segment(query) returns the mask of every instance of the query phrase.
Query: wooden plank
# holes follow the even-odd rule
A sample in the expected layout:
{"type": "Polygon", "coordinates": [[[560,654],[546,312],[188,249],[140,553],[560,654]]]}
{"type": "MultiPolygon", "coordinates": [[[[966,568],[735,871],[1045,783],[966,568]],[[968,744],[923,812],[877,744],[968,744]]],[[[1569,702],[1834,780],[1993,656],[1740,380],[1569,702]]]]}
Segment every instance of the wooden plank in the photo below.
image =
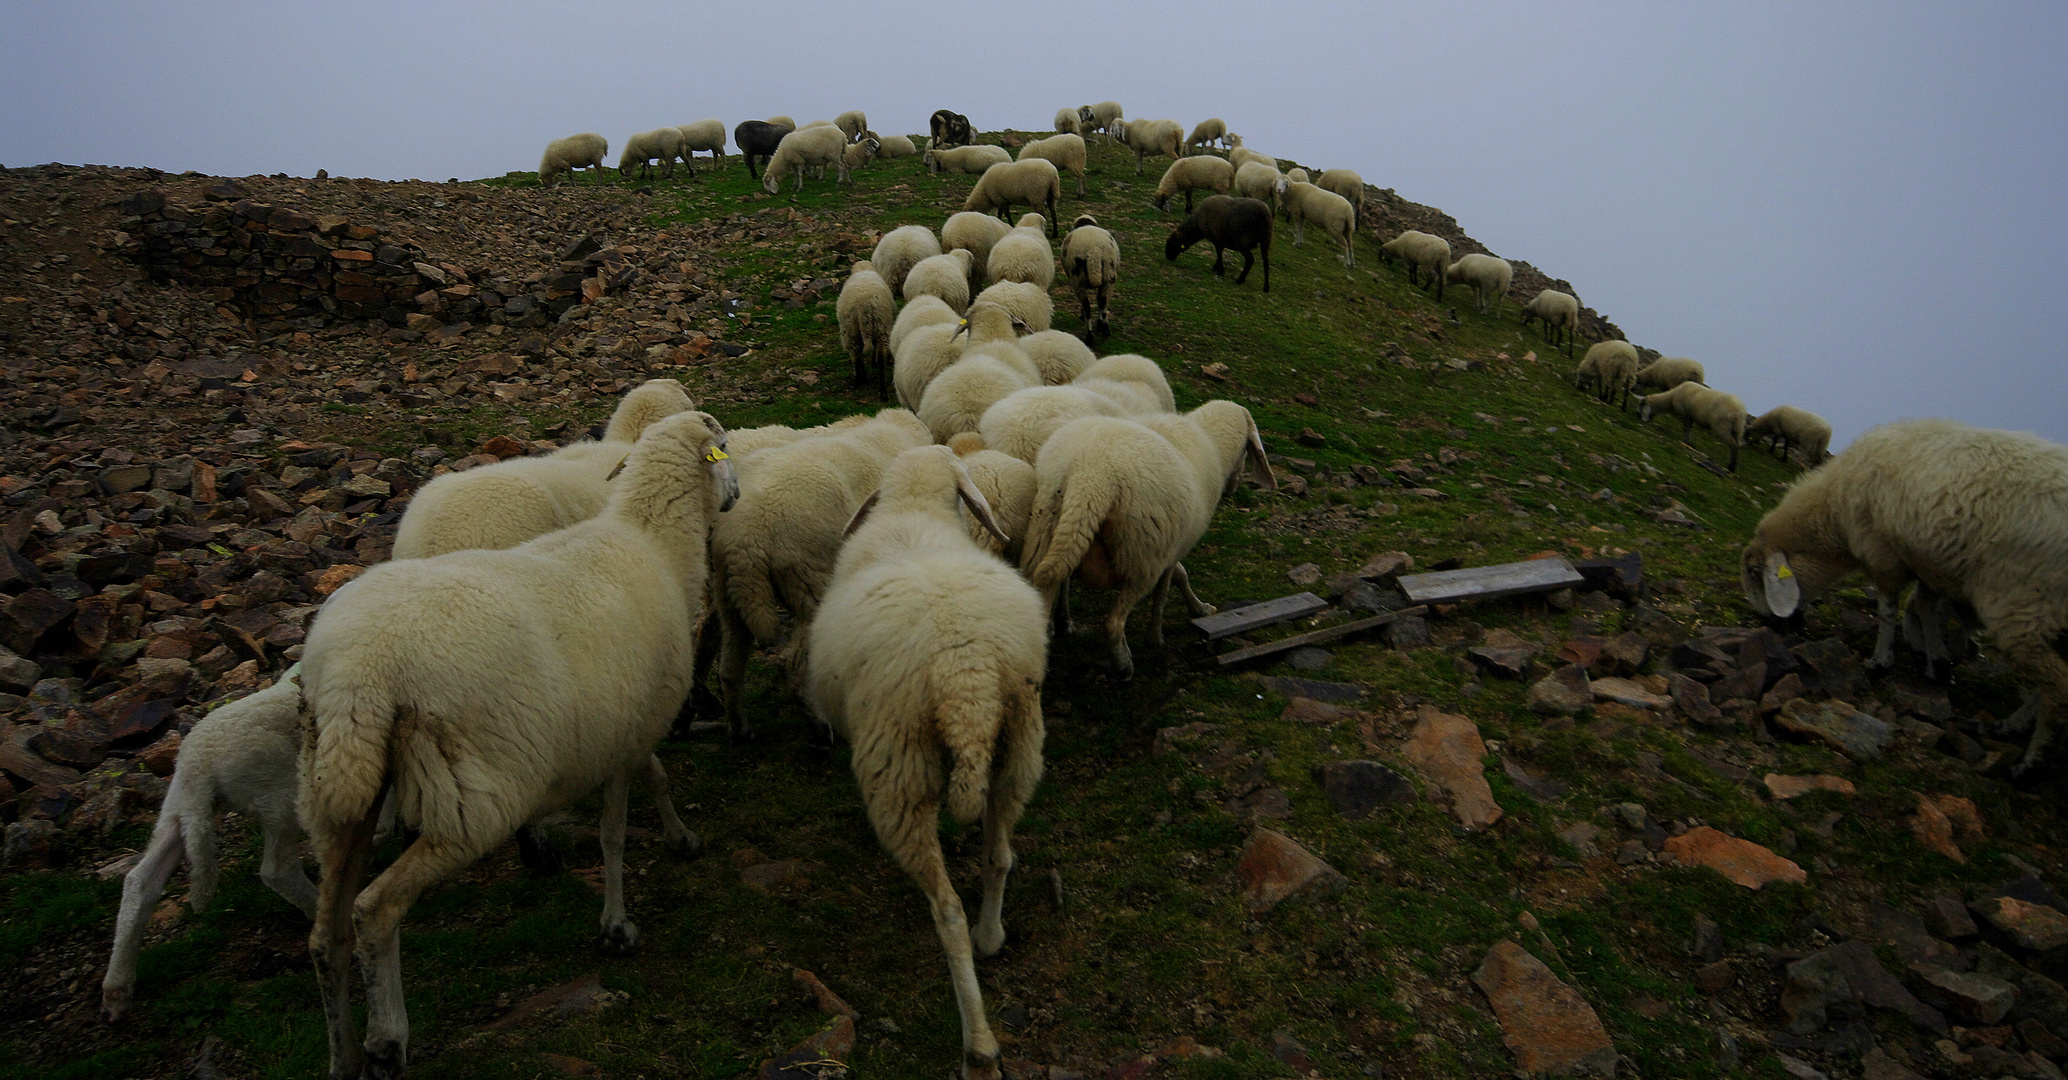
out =
{"type": "Polygon", "coordinates": [[[1520,594],[1546,591],[1583,584],[1585,579],[1562,557],[1405,576],[1398,578],[1399,587],[1410,602],[1421,604],[1446,603],[1470,599],[1487,599],[1520,594]]]}
{"type": "Polygon", "coordinates": [[[1193,619],[1192,624],[1206,634],[1208,640],[1215,640],[1248,630],[1271,625],[1328,609],[1329,604],[1311,592],[1297,594],[1193,619]]]}
{"type": "Polygon", "coordinates": [[[1423,615],[1429,609],[1425,606],[1416,606],[1395,612],[1390,612],[1297,635],[1273,642],[1231,651],[1216,657],[1220,665],[1228,666],[1310,645],[1324,643],[1391,623],[1404,618],[1423,615]]]}

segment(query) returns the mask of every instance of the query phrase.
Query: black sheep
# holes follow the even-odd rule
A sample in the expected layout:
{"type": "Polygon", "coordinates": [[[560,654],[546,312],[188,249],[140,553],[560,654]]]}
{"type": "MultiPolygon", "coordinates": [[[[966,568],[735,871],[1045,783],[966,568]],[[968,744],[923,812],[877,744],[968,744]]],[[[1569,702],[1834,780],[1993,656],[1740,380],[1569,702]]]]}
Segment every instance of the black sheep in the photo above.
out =
{"type": "Polygon", "coordinates": [[[1217,254],[1212,270],[1218,275],[1225,274],[1224,251],[1232,248],[1244,254],[1244,266],[1236,281],[1238,285],[1244,282],[1255,260],[1254,251],[1261,248],[1264,274],[1263,292],[1270,292],[1270,251],[1272,240],[1273,216],[1269,205],[1259,200],[1215,194],[1206,199],[1168,238],[1165,249],[1166,258],[1174,262],[1179,254],[1203,239],[1214,245],[1217,254]]]}
{"type": "Polygon", "coordinates": [[[750,177],[759,178],[755,165],[756,157],[767,159],[772,157],[783,137],[793,130],[790,126],[757,120],[747,120],[737,125],[733,132],[735,144],[739,147],[750,173],[750,177]]]}
{"type": "Polygon", "coordinates": [[[973,133],[969,119],[964,115],[945,109],[935,111],[930,120],[931,148],[945,148],[973,144],[973,133]]]}

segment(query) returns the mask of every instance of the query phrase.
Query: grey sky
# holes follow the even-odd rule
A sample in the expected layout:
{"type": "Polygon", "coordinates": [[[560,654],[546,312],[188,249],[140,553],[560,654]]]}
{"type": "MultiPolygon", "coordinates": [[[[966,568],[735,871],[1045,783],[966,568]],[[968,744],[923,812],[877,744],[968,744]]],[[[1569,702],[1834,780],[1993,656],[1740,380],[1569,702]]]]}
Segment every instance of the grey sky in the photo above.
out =
{"type": "Polygon", "coordinates": [[[954,107],[982,128],[1045,129],[1057,108],[1115,97],[1132,117],[1223,118],[1255,148],[1313,165],[1354,167],[1370,182],[1444,209],[1493,250],[1560,275],[1640,344],[1703,360],[1715,385],[1739,394],[1755,413],[1785,401],[1830,417],[1841,444],[1876,422],[1930,414],[2068,439],[2057,329],[2068,107],[2068,6],[1867,4],[1297,5],[618,3],[0,3],[0,163],[88,162],[208,171],[466,179],[532,167],[549,138],[595,129],[620,146],[627,133],[713,115],[728,123],[785,112],[808,120],[862,107],[879,131],[921,132],[933,108],[954,107]]]}

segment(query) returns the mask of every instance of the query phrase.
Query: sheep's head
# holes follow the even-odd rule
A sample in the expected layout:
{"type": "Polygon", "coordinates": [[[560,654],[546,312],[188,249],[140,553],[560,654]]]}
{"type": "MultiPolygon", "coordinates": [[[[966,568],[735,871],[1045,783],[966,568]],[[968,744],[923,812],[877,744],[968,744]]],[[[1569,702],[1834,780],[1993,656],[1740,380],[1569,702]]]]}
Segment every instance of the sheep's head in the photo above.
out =
{"type": "Polygon", "coordinates": [[[1763,617],[1782,621],[1798,616],[1806,605],[1858,567],[1844,552],[1786,551],[1768,539],[1761,530],[1757,530],[1741,556],[1741,585],[1749,605],[1763,617]]]}
{"type": "Polygon", "coordinates": [[[850,536],[862,526],[879,503],[908,501],[925,502],[941,500],[952,514],[958,500],[977,522],[1003,546],[1009,542],[988,502],[953,449],[939,445],[912,448],[901,453],[885,471],[881,485],[857,510],[843,532],[843,536],[850,536]]]}
{"type": "Polygon", "coordinates": [[[1191,245],[1193,241],[1185,239],[1183,226],[1179,225],[1173,228],[1166,241],[1165,252],[1167,260],[1175,261],[1178,256],[1191,245]]]}

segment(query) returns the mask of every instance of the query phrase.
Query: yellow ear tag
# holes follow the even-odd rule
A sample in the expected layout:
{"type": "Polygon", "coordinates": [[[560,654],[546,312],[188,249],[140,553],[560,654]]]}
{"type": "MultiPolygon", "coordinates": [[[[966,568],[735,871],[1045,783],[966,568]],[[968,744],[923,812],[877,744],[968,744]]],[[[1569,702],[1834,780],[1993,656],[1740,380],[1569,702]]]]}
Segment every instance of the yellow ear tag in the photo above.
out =
{"type": "Polygon", "coordinates": [[[729,458],[729,455],[720,449],[713,447],[704,458],[707,462],[715,463],[729,458]]]}
{"type": "Polygon", "coordinates": [[[1775,572],[1778,579],[1785,580],[1794,577],[1791,569],[1784,565],[1775,572]]]}
{"type": "Polygon", "coordinates": [[[959,320],[958,325],[960,327],[966,327],[968,324],[968,320],[965,318],[959,320]]]}

